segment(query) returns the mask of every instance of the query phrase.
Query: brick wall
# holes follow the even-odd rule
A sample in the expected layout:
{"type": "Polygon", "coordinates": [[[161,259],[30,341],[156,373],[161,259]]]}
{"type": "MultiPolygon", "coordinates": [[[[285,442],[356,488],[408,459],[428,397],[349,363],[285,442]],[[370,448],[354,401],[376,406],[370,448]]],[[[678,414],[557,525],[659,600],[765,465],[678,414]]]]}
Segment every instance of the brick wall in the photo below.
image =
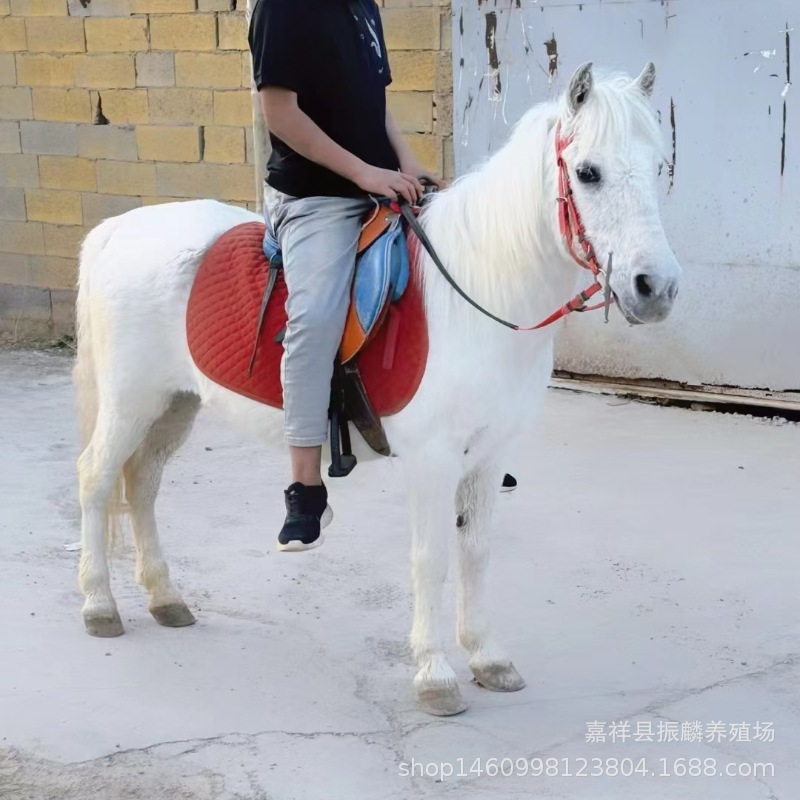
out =
{"type": "MultiPolygon", "coordinates": [[[[256,182],[249,56],[246,39],[245,0],[64,0],[0,0],[0,342],[53,339],[71,333],[77,249],[84,234],[102,219],[138,206],[178,199],[210,197],[255,208],[256,182]]],[[[399,124],[427,168],[452,175],[450,32],[450,0],[381,0],[382,12],[394,75],[389,104],[399,124]]]]}

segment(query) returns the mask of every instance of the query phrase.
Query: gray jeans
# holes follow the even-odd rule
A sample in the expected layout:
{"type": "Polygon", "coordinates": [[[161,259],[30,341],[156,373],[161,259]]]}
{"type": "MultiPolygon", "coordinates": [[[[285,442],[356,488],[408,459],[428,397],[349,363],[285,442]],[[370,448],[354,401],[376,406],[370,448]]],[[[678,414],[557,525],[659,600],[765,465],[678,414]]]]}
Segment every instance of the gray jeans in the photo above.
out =
{"type": "Polygon", "coordinates": [[[291,446],[317,446],[326,442],[328,435],[328,411],[334,360],[340,345],[349,304],[358,241],[364,216],[372,206],[371,200],[331,197],[296,198],[279,193],[267,187],[264,200],[264,218],[281,247],[288,293],[286,306],[288,318],[281,369],[285,415],[285,440],[291,446]]]}

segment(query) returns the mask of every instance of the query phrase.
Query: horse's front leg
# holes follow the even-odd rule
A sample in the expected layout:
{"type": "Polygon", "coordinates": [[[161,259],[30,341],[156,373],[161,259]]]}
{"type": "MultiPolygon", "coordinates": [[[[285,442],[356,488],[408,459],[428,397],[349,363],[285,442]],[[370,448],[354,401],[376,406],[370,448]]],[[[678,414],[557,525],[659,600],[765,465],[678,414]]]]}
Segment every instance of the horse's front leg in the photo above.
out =
{"type": "Polygon", "coordinates": [[[492,514],[501,478],[501,473],[491,467],[469,473],[460,483],[456,499],[457,519],[457,540],[459,569],[457,595],[457,630],[459,642],[470,655],[470,667],[477,682],[487,689],[506,692],[521,690],[526,685],[502,647],[492,638],[485,606],[485,574],[489,559],[489,538],[492,514]]]}
{"type": "Polygon", "coordinates": [[[448,569],[448,542],[453,530],[455,497],[459,476],[450,459],[427,458],[416,460],[409,466],[409,506],[412,530],[412,574],[414,593],[414,612],[411,645],[418,668],[414,683],[422,706],[429,713],[440,716],[455,715],[466,709],[454,671],[446,659],[441,628],[441,611],[443,588],[448,569]]]}

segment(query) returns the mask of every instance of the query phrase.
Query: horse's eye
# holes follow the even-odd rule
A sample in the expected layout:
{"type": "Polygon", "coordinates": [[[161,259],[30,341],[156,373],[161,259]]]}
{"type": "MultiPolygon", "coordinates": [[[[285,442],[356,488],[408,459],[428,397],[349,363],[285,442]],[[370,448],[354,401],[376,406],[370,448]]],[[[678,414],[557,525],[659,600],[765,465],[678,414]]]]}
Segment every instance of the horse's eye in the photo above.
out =
{"type": "Polygon", "coordinates": [[[583,165],[577,168],[576,173],[579,181],[586,184],[598,184],[601,180],[601,174],[598,167],[591,165],[583,165]]]}

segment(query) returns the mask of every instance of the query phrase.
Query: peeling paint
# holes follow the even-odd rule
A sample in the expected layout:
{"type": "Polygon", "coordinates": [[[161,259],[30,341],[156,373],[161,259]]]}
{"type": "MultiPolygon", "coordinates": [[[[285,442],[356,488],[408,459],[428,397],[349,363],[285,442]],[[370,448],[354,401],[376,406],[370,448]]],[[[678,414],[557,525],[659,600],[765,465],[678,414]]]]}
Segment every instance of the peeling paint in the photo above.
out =
{"type": "Polygon", "coordinates": [[[502,85],[499,68],[500,63],[497,52],[497,16],[495,12],[488,12],[485,16],[485,45],[487,50],[490,70],[489,76],[493,82],[493,91],[496,99],[502,94],[502,85]]]}
{"type": "Polygon", "coordinates": [[[674,98],[670,97],[670,122],[672,134],[672,156],[670,164],[668,165],[669,183],[668,190],[670,193],[674,185],[675,170],[677,157],[677,142],[676,123],[674,98]]]}
{"type": "Polygon", "coordinates": [[[556,76],[558,68],[558,47],[554,32],[552,38],[544,43],[545,45],[548,58],[548,70],[550,78],[556,76]]]}
{"type": "Polygon", "coordinates": [[[677,16],[675,13],[670,14],[670,0],[662,0],[662,4],[665,10],[665,29],[669,31],[669,21],[677,16]]]}
{"type": "Polygon", "coordinates": [[[786,98],[791,82],[791,41],[790,34],[791,30],[787,21],[785,32],[785,53],[786,75],[786,81],[784,89],[782,93],[783,101],[783,113],[782,126],[781,149],[780,174],[784,176],[786,161],[786,146],[787,138],[786,134],[787,122],[787,102],[786,98]]]}

